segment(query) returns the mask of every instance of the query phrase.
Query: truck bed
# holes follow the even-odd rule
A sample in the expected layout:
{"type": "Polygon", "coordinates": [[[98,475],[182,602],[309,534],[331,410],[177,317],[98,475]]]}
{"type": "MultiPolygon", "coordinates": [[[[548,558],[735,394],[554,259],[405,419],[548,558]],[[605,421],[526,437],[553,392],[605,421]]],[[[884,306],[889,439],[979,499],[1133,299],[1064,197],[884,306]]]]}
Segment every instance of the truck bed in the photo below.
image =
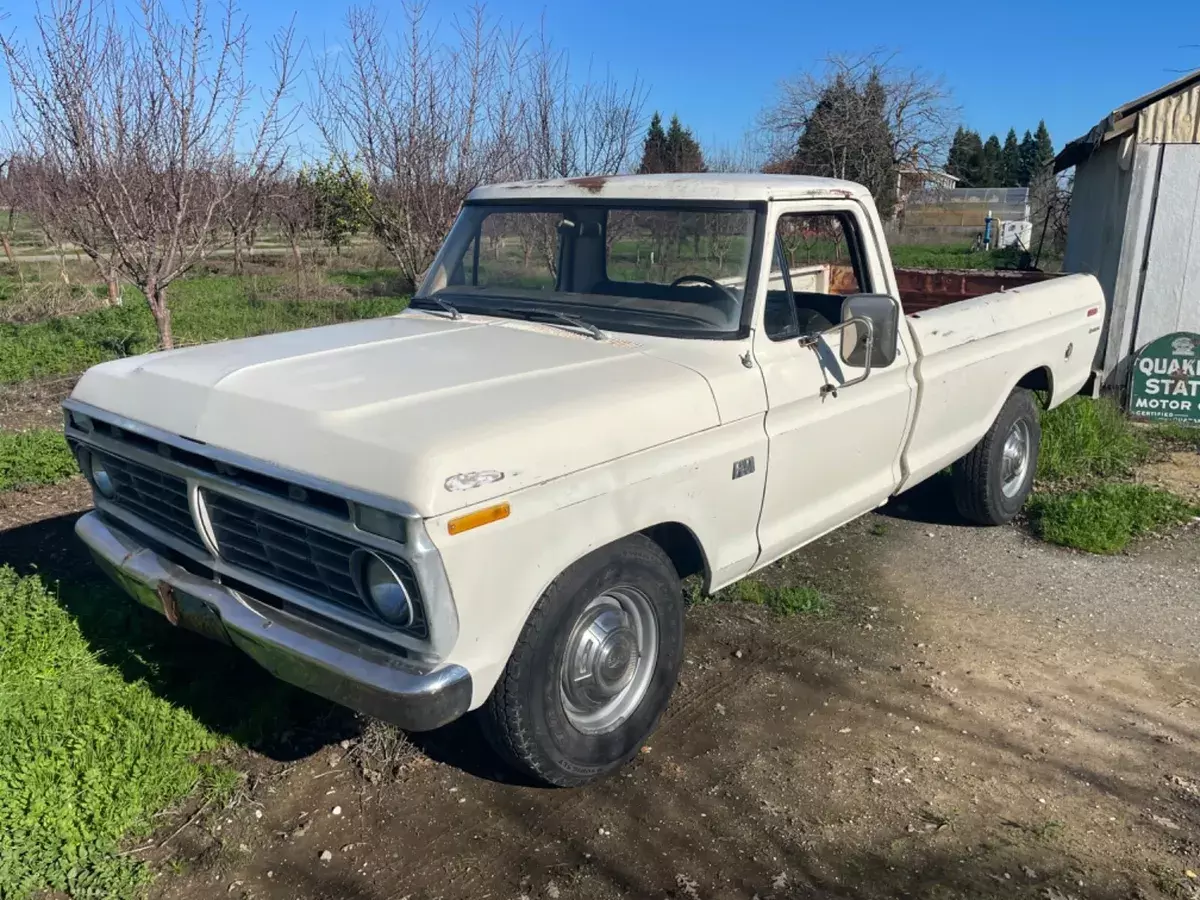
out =
{"type": "MultiPolygon", "coordinates": [[[[1003,270],[954,270],[907,268],[894,269],[900,293],[900,299],[906,314],[911,315],[964,300],[1038,283],[1058,277],[1054,274],[1037,271],[1003,270]]],[[[834,293],[850,293],[853,289],[853,270],[848,266],[829,266],[828,279],[834,293]]]]}

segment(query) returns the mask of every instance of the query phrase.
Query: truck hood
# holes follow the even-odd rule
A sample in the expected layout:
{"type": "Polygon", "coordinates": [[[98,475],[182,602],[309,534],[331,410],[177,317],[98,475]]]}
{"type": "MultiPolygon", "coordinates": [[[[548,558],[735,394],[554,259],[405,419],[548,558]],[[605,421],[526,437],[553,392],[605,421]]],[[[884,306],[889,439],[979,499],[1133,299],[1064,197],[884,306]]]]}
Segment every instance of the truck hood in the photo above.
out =
{"type": "Polygon", "coordinates": [[[708,382],[692,369],[645,354],[635,342],[612,338],[600,342],[555,326],[473,317],[458,320],[412,311],[397,316],[182,349],[104,363],[86,372],[71,397],[147,425],[320,478],[405,501],[425,516],[439,515],[718,425],[717,409],[708,382]],[[444,484],[451,475],[488,470],[502,472],[503,480],[470,490],[451,493],[444,484]]]}

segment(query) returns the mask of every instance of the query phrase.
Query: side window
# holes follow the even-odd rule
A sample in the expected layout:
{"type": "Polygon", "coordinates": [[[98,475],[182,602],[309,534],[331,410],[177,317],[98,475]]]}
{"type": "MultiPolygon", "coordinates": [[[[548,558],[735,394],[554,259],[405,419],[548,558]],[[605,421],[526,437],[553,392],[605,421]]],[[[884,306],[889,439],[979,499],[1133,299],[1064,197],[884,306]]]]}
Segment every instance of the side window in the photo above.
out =
{"type": "Polygon", "coordinates": [[[464,258],[467,283],[477,286],[500,286],[550,290],[555,289],[558,246],[557,226],[561,219],[561,215],[546,213],[494,213],[483,219],[478,249],[472,244],[464,258]]]}
{"type": "Polygon", "coordinates": [[[823,331],[840,321],[842,301],[845,296],[870,291],[869,280],[862,264],[861,243],[858,238],[853,217],[843,213],[796,213],[782,216],[777,220],[775,250],[767,294],[764,325],[769,338],[777,340],[823,331]]]}
{"type": "Polygon", "coordinates": [[[810,293],[844,296],[867,291],[865,273],[862,273],[853,217],[848,215],[827,213],[823,214],[793,214],[780,217],[777,226],[777,234],[791,272],[793,289],[797,294],[810,293]]]}

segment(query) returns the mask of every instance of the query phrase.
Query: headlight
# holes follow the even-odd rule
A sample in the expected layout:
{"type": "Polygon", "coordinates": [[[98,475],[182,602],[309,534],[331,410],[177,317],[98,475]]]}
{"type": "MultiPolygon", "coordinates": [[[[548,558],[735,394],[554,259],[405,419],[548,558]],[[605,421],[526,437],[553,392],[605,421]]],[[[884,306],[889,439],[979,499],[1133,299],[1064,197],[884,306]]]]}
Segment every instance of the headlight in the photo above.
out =
{"type": "Polygon", "coordinates": [[[358,550],[355,555],[354,563],[359,591],[363,599],[379,618],[390,625],[401,628],[411,625],[414,620],[414,605],[409,590],[393,565],[374,553],[366,550],[358,550]]]}
{"type": "Polygon", "coordinates": [[[80,452],[80,465],[92,484],[101,495],[107,499],[113,499],[117,493],[117,487],[103,459],[94,453],[84,450],[80,452]]]}

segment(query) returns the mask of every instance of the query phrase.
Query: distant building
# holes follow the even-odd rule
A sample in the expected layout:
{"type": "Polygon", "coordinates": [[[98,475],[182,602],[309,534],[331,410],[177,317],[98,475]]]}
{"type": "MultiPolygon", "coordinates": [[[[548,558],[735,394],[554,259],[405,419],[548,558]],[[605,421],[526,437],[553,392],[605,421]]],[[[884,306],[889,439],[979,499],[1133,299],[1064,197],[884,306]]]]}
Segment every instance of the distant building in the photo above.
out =
{"type": "Polygon", "coordinates": [[[1177,330],[1200,332],[1200,70],[1113,110],[1085,135],[1067,144],[1055,159],[1055,173],[1075,168],[1064,270],[1095,274],[1103,288],[1110,307],[1095,364],[1097,386],[1122,387],[1127,383],[1130,358],[1151,340],[1177,330]]]}
{"type": "Polygon", "coordinates": [[[921,192],[947,190],[955,188],[960,179],[940,169],[929,169],[912,165],[901,165],[897,170],[896,196],[899,203],[914,192],[921,192]]]}
{"type": "Polygon", "coordinates": [[[897,239],[907,243],[945,244],[952,243],[972,243],[985,232],[987,218],[993,219],[992,239],[994,248],[1019,244],[1028,250],[1032,233],[1030,218],[1030,192],[1028,188],[951,188],[923,188],[907,194],[897,219],[897,239]]]}

